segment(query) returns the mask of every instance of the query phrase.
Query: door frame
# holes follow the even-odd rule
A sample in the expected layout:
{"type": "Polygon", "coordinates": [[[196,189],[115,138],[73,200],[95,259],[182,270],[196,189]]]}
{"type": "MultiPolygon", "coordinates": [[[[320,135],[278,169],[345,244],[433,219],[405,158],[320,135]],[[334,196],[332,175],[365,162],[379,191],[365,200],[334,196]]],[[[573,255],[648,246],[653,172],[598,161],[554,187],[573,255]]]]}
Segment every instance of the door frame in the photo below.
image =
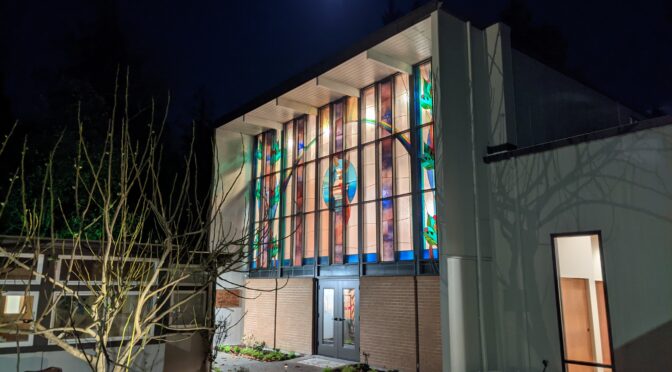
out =
{"type": "Polygon", "coordinates": [[[316,305],[315,348],[316,354],[342,359],[350,360],[359,362],[360,358],[359,354],[360,348],[360,303],[359,278],[325,278],[317,280],[316,301],[316,305]],[[354,288],[355,290],[355,334],[355,344],[353,348],[346,348],[342,346],[343,322],[342,320],[343,300],[342,292],[344,288],[354,288]],[[334,318],[342,318],[334,323],[334,341],[333,346],[326,344],[322,344],[323,326],[323,291],[326,287],[330,287],[335,289],[334,298],[334,318]]]}
{"type": "Polygon", "coordinates": [[[601,230],[591,230],[587,231],[583,231],[559,233],[550,233],[551,241],[552,264],[553,270],[553,278],[555,290],[555,300],[558,324],[558,333],[560,344],[562,371],[567,371],[567,364],[571,364],[582,365],[592,367],[599,367],[611,369],[613,371],[617,371],[612,339],[613,337],[612,332],[607,283],[607,274],[605,266],[605,260],[604,249],[601,230]],[[600,267],[602,271],[602,278],[604,290],[605,309],[609,334],[609,341],[611,365],[596,363],[590,363],[579,361],[573,361],[567,359],[564,345],[563,324],[560,293],[560,278],[558,270],[558,260],[557,253],[556,238],[586,236],[597,236],[600,255],[600,267]]]}

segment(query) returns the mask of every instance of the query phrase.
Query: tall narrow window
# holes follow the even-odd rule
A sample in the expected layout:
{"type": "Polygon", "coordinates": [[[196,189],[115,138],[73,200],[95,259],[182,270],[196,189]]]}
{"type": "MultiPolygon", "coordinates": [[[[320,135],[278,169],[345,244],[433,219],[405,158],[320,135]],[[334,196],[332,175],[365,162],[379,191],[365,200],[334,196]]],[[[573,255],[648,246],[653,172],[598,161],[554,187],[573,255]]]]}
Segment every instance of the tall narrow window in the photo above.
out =
{"type": "Polygon", "coordinates": [[[613,369],[610,333],[599,236],[595,235],[576,235],[572,236],[558,236],[553,238],[554,256],[555,260],[560,323],[563,347],[563,361],[566,371],[572,372],[593,371],[609,371],[613,369]]]}
{"type": "Polygon", "coordinates": [[[431,62],[427,62],[415,67],[415,111],[417,130],[418,144],[419,178],[418,182],[419,190],[423,191],[420,197],[421,205],[422,243],[422,259],[438,259],[438,237],[437,220],[435,204],[435,157],[433,103],[433,84],[431,62]]]}
{"type": "Polygon", "coordinates": [[[269,266],[269,259],[273,266],[277,264],[279,256],[279,233],[280,189],[281,148],[279,139],[276,131],[269,131],[257,136],[255,186],[255,215],[254,234],[252,246],[252,268],[265,268],[269,266]]]}

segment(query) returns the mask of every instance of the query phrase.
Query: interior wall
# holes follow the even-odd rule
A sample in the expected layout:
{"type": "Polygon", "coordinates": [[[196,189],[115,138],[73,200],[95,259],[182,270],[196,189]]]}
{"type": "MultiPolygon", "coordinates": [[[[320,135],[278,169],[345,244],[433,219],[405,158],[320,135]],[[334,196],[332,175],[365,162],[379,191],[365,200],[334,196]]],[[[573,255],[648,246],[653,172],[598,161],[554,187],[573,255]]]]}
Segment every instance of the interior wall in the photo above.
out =
{"type": "Polygon", "coordinates": [[[672,236],[672,126],[664,126],[524,156],[487,165],[490,171],[493,259],[494,308],[498,317],[507,321],[497,323],[499,358],[497,369],[506,370],[539,371],[543,368],[542,360],[550,360],[548,371],[561,371],[560,346],[550,234],[601,230],[606,284],[616,369],[627,366],[633,370],[663,371],[672,369],[672,356],[669,352],[651,353],[642,350],[660,350],[660,342],[672,338],[669,331],[672,318],[672,253],[669,243],[672,236]]]}

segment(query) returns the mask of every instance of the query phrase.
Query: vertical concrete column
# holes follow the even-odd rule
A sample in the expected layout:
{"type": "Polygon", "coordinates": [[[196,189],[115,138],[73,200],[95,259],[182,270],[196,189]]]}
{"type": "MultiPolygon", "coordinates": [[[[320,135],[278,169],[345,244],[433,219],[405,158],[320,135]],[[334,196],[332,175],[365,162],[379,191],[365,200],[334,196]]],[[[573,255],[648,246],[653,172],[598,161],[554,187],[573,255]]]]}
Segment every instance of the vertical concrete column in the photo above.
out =
{"type": "Polygon", "coordinates": [[[477,237],[476,184],[474,154],[476,143],[474,111],[480,109],[472,107],[474,103],[472,73],[470,63],[470,26],[445,12],[439,10],[431,15],[433,76],[435,82],[434,101],[436,155],[437,215],[439,233],[440,263],[441,327],[444,371],[465,371],[484,370],[479,315],[477,263],[477,237]]]}

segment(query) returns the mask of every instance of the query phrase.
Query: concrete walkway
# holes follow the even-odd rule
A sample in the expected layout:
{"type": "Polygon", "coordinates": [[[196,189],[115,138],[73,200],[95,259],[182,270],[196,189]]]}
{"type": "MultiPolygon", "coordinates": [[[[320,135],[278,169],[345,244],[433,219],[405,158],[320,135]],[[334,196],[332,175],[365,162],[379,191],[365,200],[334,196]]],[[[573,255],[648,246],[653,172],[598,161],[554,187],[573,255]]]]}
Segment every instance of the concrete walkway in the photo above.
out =
{"type": "Polygon", "coordinates": [[[223,372],[239,372],[243,371],[256,372],[283,372],[287,371],[304,372],[322,372],[324,368],[310,365],[300,363],[304,361],[314,364],[318,363],[331,366],[341,366],[353,363],[353,362],[346,361],[320,356],[305,356],[285,361],[273,362],[262,362],[222,352],[218,352],[217,357],[213,366],[219,368],[223,372]]]}

